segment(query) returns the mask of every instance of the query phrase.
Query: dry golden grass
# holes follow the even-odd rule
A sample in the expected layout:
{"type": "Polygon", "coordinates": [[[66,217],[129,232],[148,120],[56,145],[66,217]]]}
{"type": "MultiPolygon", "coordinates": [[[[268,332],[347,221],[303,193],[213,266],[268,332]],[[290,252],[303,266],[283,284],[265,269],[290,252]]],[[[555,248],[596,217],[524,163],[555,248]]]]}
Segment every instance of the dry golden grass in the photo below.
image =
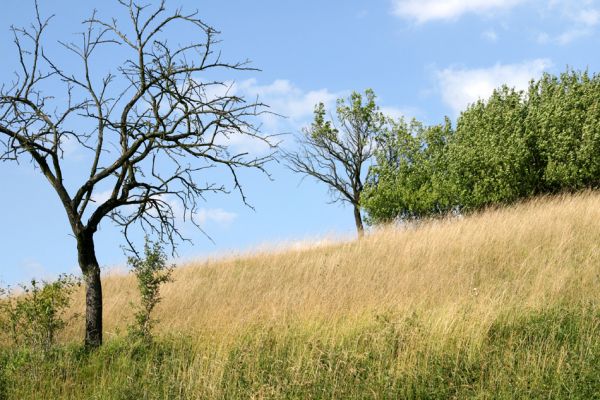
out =
{"type": "MultiPolygon", "coordinates": [[[[506,208],[491,210],[463,218],[429,222],[403,229],[390,227],[374,232],[362,240],[297,249],[257,253],[178,266],[174,274],[174,282],[163,287],[163,300],[155,314],[160,321],[156,328],[158,332],[212,333],[225,336],[255,324],[277,324],[344,321],[355,325],[366,315],[385,313],[406,317],[415,312],[426,315],[431,334],[439,338],[460,336],[475,339],[502,313],[515,308],[539,309],[550,303],[578,304],[582,302],[599,304],[600,295],[600,196],[597,192],[576,195],[543,198],[506,208]]],[[[135,282],[131,276],[114,275],[104,278],[105,328],[108,337],[122,333],[132,317],[131,303],[136,297],[135,282]]],[[[70,336],[79,335],[79,324],[70,328],[70,336]]],[[[83,303],[80,295],[75,308],[82,312],[83,303]]]]}
{"type": "MultiPolygon", "coordinates": [[[[163,301],[157,310],[156,340],[150,347],[138,346],[125,336],[137,290],[131,275],[113,275],[104,278],[106,343],[99,351],[82,356],[78,346],[64,346],[49,359],[26,349],[2,356],[10,365],[0,377],[0,399],[4,379],[8,398],[38,399],[41,392],[48,398],[155,399],[173,398],[202,399],[464,399],[598,398],[600,387],[600,193],[544,198],[502,209],[491,210],[460,219],[432,221],[404,229],[387,227],[358,240],[273,251],[187,264],[176,269],[173,282],[163,287],[163,301]]],[[[81,343],[81,320],[70,325],[65,340],[81,343]]],[[[83,294],[78,292],[74,311],[83,312],[83,294]]]]}

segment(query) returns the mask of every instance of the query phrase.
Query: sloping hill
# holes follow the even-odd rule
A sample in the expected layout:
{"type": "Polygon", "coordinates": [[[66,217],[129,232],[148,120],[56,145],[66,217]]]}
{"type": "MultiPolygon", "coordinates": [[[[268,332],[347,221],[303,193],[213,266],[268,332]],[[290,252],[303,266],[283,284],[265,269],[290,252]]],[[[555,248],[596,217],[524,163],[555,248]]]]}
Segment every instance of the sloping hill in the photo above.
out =
{"type": "MultiPolygon", "coordinates": [[[[78,350],[63,350],[49,363],[24,362],[9,375],[20,379],[8,392],[24,400],[45,392],[49,398],[191,398],[221,399],[312,398],[439,398],[600,398],[600,193],[586,193],[578,195],[546,198],[462,218],[423,223],[418,226],[382,229],[361,240],[191,263],[175,270],[175,281],[164,287],[163,300],[157,312],[157,342],[149,347],[131,345],[123,338],[132,315],[130,303],[135,299],[135,282],[128,276],[109,276],[104,280],[107,344],[98,352],[82,357],[78,350]]],[[[68,331],[68,337],[80,339],[79,323],[68,331]]],[[[83,310],[81,297],[74,309],[83,310]]]]}
{"type": "MultiPolygon", "coordinates": [[[[509,309],[542,309],[558,303],[572,305],[600,300],[600,194],[588,194],[540,199],[504,209],[492,210],[464,218],[424,223],[420,226],[401,229],[387,228],[373,233],[363,240],[266,253],[251,254],[222,260],[205,261],[182,266],[175,272],[174,281],[163,289],[163,302],[155,315],[162,321],[157,328],[164,332],[186,332],[242,329],[249,324],[285,324],[294,322],[343,320],[361,318],[380,313],[403,315],[417,313],[423,316],[438,334],[451,335],[460,333],[479,334],[509,309]]],[[[134,299],[136,288],[130,277],[114,276],[105,280],[107,332],[114,332],[123,327],[131,314],[129,304],[134,299]]]]}

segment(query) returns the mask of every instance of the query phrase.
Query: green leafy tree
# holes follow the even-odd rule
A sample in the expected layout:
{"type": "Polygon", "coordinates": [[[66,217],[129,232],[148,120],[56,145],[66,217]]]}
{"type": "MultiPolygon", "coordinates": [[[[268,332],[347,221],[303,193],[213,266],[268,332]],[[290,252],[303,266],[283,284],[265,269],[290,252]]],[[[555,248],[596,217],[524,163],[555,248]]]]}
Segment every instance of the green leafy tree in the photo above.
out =
{"type": "Polygon", "coordinates": [[[380,138],[376,155],[376,166],[372,166],[361,204],[367,212],[369,223],[384,223],[399,219],[408,219],[440,214],[450,209],[452,205],[449,195],[450,191],[447,173],[447,142],[452,139],[453,131],[448,118],[443,125],[427,127],[414,119],[409,124],[402,119],[391,123],[390,128],[380,138]]]}
{"type": "Polygon", "coordinates": [[[586,72],[568,70],[559,76],[545,75],[539,80],[531,84],[528,93],[528,114],[525,123],[529,136],[536,139],[535,162],[540,172],[541,191],[547,192],[570,191],[586,188],[600,188],[600,77],[596,75],[591,76],[586,72]]]}
{"type": "Polygon", "coordinates": [[[535,193],[536,182],[538,174],[534,167],[532,147],[536,144],[528,140],[524,122],[527,115],[527,104],[523,100],[524,96],[522,92],[504,86],[496,91],[485,101],[479,101],[467,108],[458,119],[455,135],[449,147],[449,168],[452,180],[457,187],[456,202],[464,210],[471,210],[490,205],[508,203],[535,193]]]}
{"type": "Polygon", "coordinates": [[[475,209],[490,205],[505,204],[535,195],[600,187],[600,79],[597,75],[590,77],[587,72],[577,72],[569,70],[559,76],[545,75],[537,81],[532,81],[526,93],[504,87],[495,91],[489,99],[470,106],[459,118],[455,138],[450,144],[450,157],[449,168],[458,189],[456,202],[465,210],[475,209]]]}
{"type": "Polygon", "coordinates": [[[541,79],[531,82],[526,93],[504,86],[494,91],[490,98],[473,103],[459,116],[455,131],[451,129],[449,121],[442,125],[426,128],[414,121],[410,125],[399,120],[386,135],[377,153],[377,164],[372,170],[362,202],[372,223],[378,223],[400,218],[430,216],[457,208],[465,212],[488,206],[506,204],[535,195],[600,187],[600,76],[569,70],[559,76],[546,74],[541,79]]]}
{"type": "Polygon", "coordinates": [[[386,118],[379,110],[374,92],[368,88],[363,95],[354,91],[347,99],[337,99],[336,120],[327,118],[324,103],[319,103],[315,108],[314,119],[310,127],[304,129],[298,140],[296,151],[283,152],[289,167],[292,171],[309,176],[327,185],[333,202],[339,201],[349,203],[353,209],[355,225],[359,236],[364,234],[363,220],[360,209],[361,198],[368,169],[367,163],[374,155],[377,139],[382,133],[386,124],[386,118]]]}

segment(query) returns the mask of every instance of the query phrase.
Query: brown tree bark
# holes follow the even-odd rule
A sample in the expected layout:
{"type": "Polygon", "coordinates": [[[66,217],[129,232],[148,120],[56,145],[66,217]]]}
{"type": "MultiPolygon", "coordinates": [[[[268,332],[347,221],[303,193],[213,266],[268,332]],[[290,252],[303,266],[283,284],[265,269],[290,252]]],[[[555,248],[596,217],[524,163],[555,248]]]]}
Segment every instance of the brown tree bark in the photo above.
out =
{"type": "Polygon", "coordinates": [[[77,241],[78,257],[78,262],[84,277],[86,294],[85,329],[85,337],[84,342],[86,348],[98,348],[102,343],[103,316],[102,307],[102,288],[99,265],[95,253],[93,238],[93,234],[85,233],[79,236],[77,241]]]}
{"type": "Polygon", "coordinates": [[[362,218],[360,211],[360,207],[356,205],[354,205],[354,215],[356,227],[359,238],[362,238],[364,235],[364,228],[362,218]]]}

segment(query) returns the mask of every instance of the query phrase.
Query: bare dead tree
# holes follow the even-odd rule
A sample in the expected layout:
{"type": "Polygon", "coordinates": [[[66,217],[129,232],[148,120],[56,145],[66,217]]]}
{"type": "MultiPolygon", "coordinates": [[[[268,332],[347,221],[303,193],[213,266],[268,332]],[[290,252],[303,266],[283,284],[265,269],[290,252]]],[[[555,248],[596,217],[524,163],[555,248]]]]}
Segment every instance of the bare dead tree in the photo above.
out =
{"type": "Polygon", "coordinates": [[[356,228],[360,238],[364,235],[364,230],[360,207],[360,198],[367,172],[365,163],[374,156],[377,138],[382,132],[386,123],[386,119],[375,103],[375,96],[372,90],[367,89],[364,97],[359,93],[353,92],[347,100],[338,99],[336,108],[337,124],[331,119],[326,121],[326,111],[323,102],[315,106],[314,120],[310,127],[304,129],[297,141],[297,151],[282,151],[291,170],[314,178],[327,185],[333,202],[346,202],[352,204],[356,228]]]}
{"type": "Polygon", "coordinates": [[[122,228],[127,243],[133,248],[131,233],[134,225],[172,245],[183,239],[179,225],[181,209],[185,219],[197,224],[195,218],[200,203],[208,193],[237,191],[247,205],[238,174],[240,169],[249,168],[266,173],[264,164],[273,159],[273,152],[260,156],[232,151],[231,140],[234,136],[244,136],[263,141],[272,148],[271,138],[260,133],[258,117],[267,110],[265,105],[239,97],[225,80],[209,78],[214,75],[254,69],[247,62],[231,63],[223,61],[216,49],[218,32],[200,19],[196,13],[185,13],[181,10],[168,11],[163,0],[156,9],[141,5],[132,0],[117,0],[124,12],[125,22],[117,19],[103,20],[96,11],[85,23],[80,43],[60,42],[70,57],[51,57],[44,49],[44,34],[51,18],[42,19],[36,2],[36,20],[28,29],[11,27],[20,67],[14,80],[0,87],[0,142],[4,148],[0,153],[0,160],[18,162],[26,157],[43,174],[61,200],[77,245],[78,260],[86,287],[85,345],[94,348],[102,344],[102,290],[99,267],[94,248],[94,234],[103,220],[109,219],[122,228]],[[89,161],[87,172],[65,170],[65,145],[77,144],[89,161]],[[175,47],[168,42],[166,30],[186,28],[186,36],[198,41],[175,47]],[[206,169],[224,167],[231,179],[230,184],[211,182],[206,169]],[[106,73],[94,71],[98,57],[108,57],[113,69],[106,73]],[[109,194],[102,199],[97,196],[100,187],[108,187],[109,194]],[[81,181],[73,186],[73,175],[81,181]]]}

